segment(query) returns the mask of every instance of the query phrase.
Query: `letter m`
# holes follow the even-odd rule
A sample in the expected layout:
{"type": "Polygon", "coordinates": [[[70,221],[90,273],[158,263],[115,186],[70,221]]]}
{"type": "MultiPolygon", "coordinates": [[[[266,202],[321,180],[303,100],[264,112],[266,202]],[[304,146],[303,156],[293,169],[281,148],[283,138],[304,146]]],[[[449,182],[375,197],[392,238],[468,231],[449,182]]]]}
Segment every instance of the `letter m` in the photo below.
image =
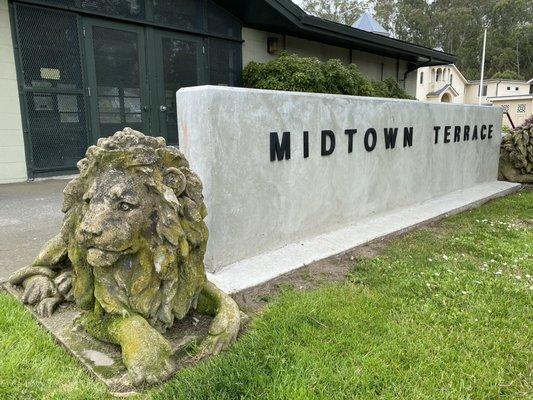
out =
{"type": "Polygon", "coordinates": [[[284,159],[289,160],[290,158],[290,132],[283,132],[281,143],[280,144],[279,138],[277,132],[270,132],[270,160],[273,161],[277,160],[280,161],[284,159]]]}

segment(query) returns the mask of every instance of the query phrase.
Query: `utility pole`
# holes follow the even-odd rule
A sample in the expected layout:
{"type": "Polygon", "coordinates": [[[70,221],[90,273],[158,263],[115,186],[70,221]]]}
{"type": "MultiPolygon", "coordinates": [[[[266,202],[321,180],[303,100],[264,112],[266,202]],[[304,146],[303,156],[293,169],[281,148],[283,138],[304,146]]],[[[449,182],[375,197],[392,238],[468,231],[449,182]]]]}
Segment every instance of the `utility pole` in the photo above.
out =
{"type": "Polygon", "coordinates": [[[519,76],[520,74],[520,68],[519,51],[519,40],[517,36],[516,48],[517,62],[517,70],[519,76]]]}
{"type": "Polygon", "coordinates": [[[485,59],[486,41],[487,29],[486,27],[484,31],[483,48],[482,52],[481,71],[480,84],[479,88],[478,99],[478,105],[481,105],[481,98],[483,91],[484,70],[485,59]]]}

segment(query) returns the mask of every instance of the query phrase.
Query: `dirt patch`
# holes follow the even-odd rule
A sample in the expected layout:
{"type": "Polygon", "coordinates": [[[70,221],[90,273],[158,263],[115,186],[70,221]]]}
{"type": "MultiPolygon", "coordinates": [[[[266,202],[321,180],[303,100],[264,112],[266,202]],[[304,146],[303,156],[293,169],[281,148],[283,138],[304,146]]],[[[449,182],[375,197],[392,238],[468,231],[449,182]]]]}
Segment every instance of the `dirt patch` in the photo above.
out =
{"type": "MultiPolygon", "coordinates": [[[[357,247],[343,254],[320,260],[278,277],[261,285],[246,289],[232,296],[244,312],[250,316],[258,314],[265,306],[279,295],[283,288],[289,287],[296,290],[308,290],[316,288],[326,283],[344,281],[349,274],[357,268],[357,260],[375,258],[383,253],[383,251],[392,240],[416,229],[430,230],[438,235],[447,235],[450,229],[443,225],[442,220],[446,217],[442,216],[432,220],[424,222],[357,247]]],[[[533,185],[524,185],[520,191],[533,191],[533,185]]],[[[530,227],[531,220],[520,222],[530,227]]],[[[491,199],[489,203],[495,200],[491,199]]]]}
{"type": "Polygon", "coordinates": [[[249,315],[254,315],[259,313],[268,303],[279,295],[283,288],[289,287],[298,290],[308,290],[313,289],[330,282],[337,282],[344,281],[350,273],[356,268],[358,260],[365,259],[374,258],[381,254],[384,249],[394,236],[392,236],[367,243],[343,254],[320,260],[288,273],[280,276],[263,284],[247,289],[233,295],[232,296],[244,312],[249,315]]]}

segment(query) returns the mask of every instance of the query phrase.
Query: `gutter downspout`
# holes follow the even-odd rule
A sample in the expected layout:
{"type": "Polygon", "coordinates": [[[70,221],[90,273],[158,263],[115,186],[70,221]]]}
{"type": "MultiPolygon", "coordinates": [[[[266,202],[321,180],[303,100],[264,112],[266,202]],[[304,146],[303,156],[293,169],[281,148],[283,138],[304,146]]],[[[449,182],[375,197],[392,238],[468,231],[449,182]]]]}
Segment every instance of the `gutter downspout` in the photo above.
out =
{"type": "Polygon", "coordinates": [[[423,62],[419,64],[414,64],[414,66],[410,68],[408,67],[404,73],[403,80],[403,89],[407,88],[406,87],[406,79],[408,74],[412,72],[417,70],[419,68],[429,65],[433,60],[431,56],[428,60],[423,62]]]}
{"type": "Polygon", "coordinates": [[[397,57],[396,62],[396,80],[399,81],[400,75],[400,71],[399,73],[400,67],[400,59],[401,58],[397,57]]]}
{"type": "Polygon", "coordinates": [[[495,95],[497,98],[498,94],[499,84],[503,81],[500,79],[497,84],[496,87],[496,95],[495,95]]]}

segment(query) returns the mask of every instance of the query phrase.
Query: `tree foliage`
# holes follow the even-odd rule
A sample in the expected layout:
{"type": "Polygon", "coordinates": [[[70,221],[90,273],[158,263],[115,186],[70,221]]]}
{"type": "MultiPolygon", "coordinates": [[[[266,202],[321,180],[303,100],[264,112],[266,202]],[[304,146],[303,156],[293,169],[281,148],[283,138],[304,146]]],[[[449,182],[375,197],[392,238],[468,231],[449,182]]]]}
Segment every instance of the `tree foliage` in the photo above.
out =
{"type": "Polygon", "coordinates": [[[485,72],[485,77],[508,71],[514,72],[528,80],[533,77],[533,2],[529,0],[354,0],[301,0],[301,5],[306,11],[321,17],[343,23],[352,24],[363,11],[370,11],[378,21],[397,38],[432,48],[442,47],[444,51],[454,54],[458,57],[457,66],[467,79],[479,79],[483,36],[483,28],[488,27],[485,72]],[[347,8],[354,12],[344,12],[347,8]]]}
{"type": "Polygon", "coordinates": [[[504,71],[495,73],[491,78],[494,79],[501,79],[520,80],[524,80],[524,76],[520,75],[515,71],[507,70],[504,71]]]}
{"type": "Polygon", "coordinates": [[[266,63],[251,62],[243,69],[243,78],[245,86],[253,88],[278,90],[367,96],[389,97],[410,99],[411,97],[400,87],[395,79],[390,78],[380,82],[374,82],[365,77],[354,64],[346,65],[339,60],[333,59],[323,62],[313,57],[300,57],[296,55],[282,52],[278,58],[266,63]]]}
{"type": "Polygon", "coordinates": [[[350,26],[355,22],[362,12],[367,9],[367,1],[363,0],[304,0],[303,5],[304,9],[310,14],[319,16],[325,19],[345,24],[350,26]]]}

